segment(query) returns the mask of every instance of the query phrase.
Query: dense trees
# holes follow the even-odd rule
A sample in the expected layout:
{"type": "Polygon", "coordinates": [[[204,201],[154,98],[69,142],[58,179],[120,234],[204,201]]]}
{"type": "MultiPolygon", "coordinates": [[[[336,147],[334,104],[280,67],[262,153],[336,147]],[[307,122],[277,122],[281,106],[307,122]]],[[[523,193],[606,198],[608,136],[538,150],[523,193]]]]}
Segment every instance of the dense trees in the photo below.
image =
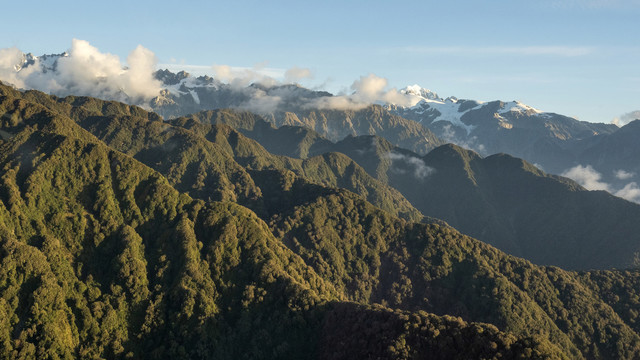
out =
{"type": "Polygon", "coordinates": [[[473,152],[452,144],[440,146],[423,156],[396,146],[382,137],[372,136],[349,136],[335,143],[328,142],[311,129],[296,127],[273,128],[258,126],[260,122],[256,119],[252,130],[246,130],[239,119],[245,119],[247,114],[235,114],[227,110],[198,114],[180,121],[185,124],[197,121],[225,122],[240,127],[242,132],[263,144],[270,151],[275,151],[289,156],[305,158],[333,152],[344,153],[375,179],[398,190],[407,201],[424,215],[443,220],[462,232],[497,247],[505,252],[526,258],[540,265],[553,265],[574,270],[625,268],[638,265],[637,259],[640,252],[640,206],[602,191],[588,191],[569,179],[549,174],[522,160],[503,153],[484,158],[473,152]]]}
{"type": "Polygon", "coordinates": [[[331,154],[305,161],[275,156],[227,126],[164,124],[139,108],[87,98],[59,99],[35,92],[21,93],[0,85],[0,117],[2,121],[0,159],[0,358],[333,358],[444,358],[632,358],[640,356],[637,316],[637,272],[630,271],[573,273],[553,267],[540,267],[505,254],[442,224],[415,223],[415,211],[397,194],[368,177],[346,156],[331,154]]]}

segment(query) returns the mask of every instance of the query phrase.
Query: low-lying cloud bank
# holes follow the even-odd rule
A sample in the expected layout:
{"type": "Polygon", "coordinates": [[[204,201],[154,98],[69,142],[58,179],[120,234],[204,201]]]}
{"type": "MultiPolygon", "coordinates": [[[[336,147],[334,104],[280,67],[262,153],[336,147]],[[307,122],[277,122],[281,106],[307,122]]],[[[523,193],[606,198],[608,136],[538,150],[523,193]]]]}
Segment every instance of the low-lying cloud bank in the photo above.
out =
{"type": "Polygon", "coordinates": [[[393,170],[402,173],[406,171],[404,168],[412,169],[412,173],[415,178],[419,180],[424,180],[437,171],[435,169],[425,164],[423,160],[417,157],[409,156],[392,151],[388,153],[389,160],[391,158],[392,163],[399,162],[404,162],[398,167],[394,167],[393,170]]]}
{"type": "Polygon", "coordinates": [[[442,131],[437,134],[440,139],[447,143],[453,143],[457,145],[477,152],[481,155],[484,156],[488,155],[485,146],[479,142],[477,136],[466,137],[458,136],[453,128],[453,124],[447,124],[442,127],[442,131]]]}
{"type": "Polygon", "coordinates": [[[370,74],[366,76],[362,76],[351,85],[352,94],[319,98],[309,103],[308,107],[312,108],[342,110],[358,110],[366,107],[374,103],[390,103],[405,106],[410,106],[416,104],[416,96],[402,93],[395,88],[387,89],[388,85],[387,79],[378,76],[374,74],[370,74]]]}
{"type": "MultiPolygon", "coordinates": [[[[570,178],[589,190],[603,190],[609,192],[614,195],[636,203],[640,203],[640,188],[636,182],[628,182],[623,188],[619,189],[614,188],[612,185],[602,181],[602,174],[589,165],[586,166],[578,165],[565,171],[560,175],[570,178]]],[[[619,170],[614,173],[615,177],[621,180],[627,180],[633,177],[635,174],[623,170],[619,170]]]]}
{"type": "MultiPolygon", "coordinates": [[[[269,113],[274,111],[283,103],[298,96],[294,88],[272,88],[280,85],[291,84],[306,78],[311,78],[312,74],[309,69],[294,67],[285,71],[284,76],[284,83],[266,75],[257,68],[236,70],[228,65],[217,65],[213,67],[216,78],[230,85],[234,91],[241,91],[250,96],[249,100],[241,104],[239,108],[259,113],[269,113]],[[268,88],[268,92],[261,89],[252,89],[250,94],[245,91],[250,84],[258,84],[268,88]]],[[[390,103],[405,106],[414,105],[418,100],[416,95],[403,93],[394,88],[388,89],[388,80],[371,73],[366,76],[362,76],[351,85],[352,94],[347,95],[323,96],[308,98],[300,105],[305,109],[338,110],[360,110],[377,103],[381,104],[390,103]]]]}
{"type": "Polygon", "coordinates": [[[227,65],[213,65],[211,68],[214,77],[218,80],[229,85],[235,90],[239,90],[248,86],[254,83],[261,84],[268,87],[281,84],[271,76],[268,75],[269,72],[265,64],[258,64],[251,68],[234,67],[227,65]]]}
{"type": "MultiPolygon", "coordinates": [[[[295,93],[295,88],[274,88],[280,85],[294,84],[304,79],[312,78],[313,76],[310,70],[305,68],[293,67],[285,71],[283,77],[284,82],[279,81],[265,74],[261,67],[237,69],[227,65],[214,65],[213,70],[215,78],[229,85],[235,91],[242,91],[251,98],[237,107],[259,113],[269,113],[274,111],[283,103],[295,98],[300,94],[295,93]],[[257,89],[251,89],[250,93],[246,92],[247,87],[253,84],[258,84],[269,90],[257,89]]],[[[388,80],[373,74],[369,74],[354,81],[351,87],[352,93],[347,95],[313,97],[305,99],[301,106],[306,109],[337,110],[359,110],[376,103],[382,104],[389,103],[405,106],[415,105],[419,100],[418,96],[401,92],[394,88],[388,89],[388,80]]]]}
{"type": "MultiPolygon", "coordinates": [[[[161,92],[164,84],[153,76],[158,69],[157,60],[153,52],[141,46],[133,50],[124,63],[118,56],[102,52],[87,41],[74,39],[69,50],[61,55],[35,57],[16,48],[0,49],[0,80],[21,89],[34,89],[60,96],[75,95],[83,95],[125,102],[144,106],[161,92]]],[[[260,113],[269,113],[275,111],[280,105],[298,95],[292,92],[296,89],[272,89],[278,85],[293,84],[313,77],[311,70],[295,66],[286,70],[275,71],[260,63],[252,68],[242,68],[225,65],[212,65],[209,69],[216,80],[248,99],[236,107],[260,113]],[[262,86],[250,88],[253,83],[262,86]]],[[[342,110],[358,110],[375,103],[390,103],[407,106],[413,105],[420,100],[416,95],[401,92],[394,88],[388,88],[388,80],[373,74],[369,74],[354,81],[351,87],[352,93],[335,96],[317,96],[311,97],[298,104],[304,108],[312,108],[342,110]]],[[[180,92],[174,96],[182,96],[180,92]]]]}
{"type": "MultiPolygon", "coordinates": [[[[18,47],[0,49],[0,80],[21,89],[34,89],[59,96],[80,95],[120,101],[139,105],[143,105],[153,98],[159,95],[164,84],[154,76],[158,69],[157,60],[153,52],[141,46],[133,50],[124,62],[116,55],[104,53],[84,40],[73,39],[71,47],[67,52],[58,55],[37,57],[23,53],[18,47]]],[[[258,65],[252,68],[241,68],[224,65],[212,65],[209,71],[222,83],[226,83],[232,90],[251,96],[245,104],[244,109],[264,112],[273,111],[283,98],[279,95],[272,96],[261,90],[246,92],[246,87],[252,84],[260,84],[267,87],[283,84],[267,74],[274,73],[264,65],[258,65]]],[[[284,71],[284,81],[293,83],[312,76],[310,69],[295,67],[284,71]]]]}
{"type": "Polygon", "coordinates": [[[160,92],[162,83],[153,77],[157,62],[155,55],[149,50],[140,45],[129,54],[126,63],[122,63],[118,56],[101,52],[86,41],[74,39],[68,52],[55,57],[41,58],[30,58],[17,48],[0,49],[0,80],[10,83],[19,88],[28,89],[34,89],[61,96],[72,95],[84,95],[133,102],[148,100],[160,92]]]}

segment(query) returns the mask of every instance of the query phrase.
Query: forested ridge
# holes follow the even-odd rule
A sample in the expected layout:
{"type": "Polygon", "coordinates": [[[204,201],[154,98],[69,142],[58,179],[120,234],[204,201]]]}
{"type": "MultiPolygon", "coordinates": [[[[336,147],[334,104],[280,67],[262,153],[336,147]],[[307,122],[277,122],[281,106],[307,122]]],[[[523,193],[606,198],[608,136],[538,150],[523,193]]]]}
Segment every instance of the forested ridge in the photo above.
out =
{"type": "Polygon", "coordinates": [[[344,154],[327,154],[303,160],[273,154],[229,126],[176,120],[168,123],[138,107],[80,97],[57,98],[33,91],[24,93],[0,85],[0,240],[0,349],[2,358],[332,358],[575,358],[604,359],[640,357],[640,339],[637,322],[637,271],[569,272],[556,267],[539,267],[464,235],[441,222],[424,218],[400,193],[372,176],[344,154]]]}
{"type": "Polygon", "coordinates": [[[334,143],[308,128],[287,126],[276,129],[256,115],[228,110],[215,110],[196,114],[179,120],[181,124],[200,122],[227,124],[260,143],[269,151],[296,158],[306,159],[329,153],[344,153],[376,180],[397,190],[416,209],[426,216],[443,220],[462,232],[495,246],[508,253],[526,258],[540,265],[554,265],[573,270],[608,269],[614,268],[623,269],[640,265],[640,205],[614,196],[604,191],[588,191],[573,180],[546,173],[530,163],[506,154],[499,154],[483,157],[474,152],[452,144],[440,145],[423,156],[396,146],[380,136],[349,136],[334,143]]]}

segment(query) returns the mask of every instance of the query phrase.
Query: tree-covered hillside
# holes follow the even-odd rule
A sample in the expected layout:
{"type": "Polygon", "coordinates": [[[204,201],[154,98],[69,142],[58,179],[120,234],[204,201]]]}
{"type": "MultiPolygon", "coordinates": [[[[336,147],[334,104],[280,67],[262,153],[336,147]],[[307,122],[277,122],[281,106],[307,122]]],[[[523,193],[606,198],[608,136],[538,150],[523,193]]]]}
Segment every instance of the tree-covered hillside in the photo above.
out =
{"type": "Polygon", "coordinates": [[[303,158],[331,152],[343,153],[352,159],[374,178],[396,189],[418,210],[425,216],[441,219],[461,231],[510,253],[543,265],[555,265],[570,269],[607,269],[637,266],[640,252],[640,206],[602,191],[588,191],[572,180],[548,174],[525,161],[501,153],[483,158],[476,153],[451,144],[441,146],[422,156],[408,150],[400,148],[380,137],[368,136],[347,137],[335,143],[329,141],[310,129],[295,127],[272,128],[257,117],[225,110],[221,110],[204,115],[197,114],[190,118],[229,124],[264,145],[266,149],[290,156],[303,158]],[[289,142],[269,140],[289,138],[289,142]]]}
{"type": "MultiPolygon", "coordinates": [[[[53,98],[37,92],[22,93],[0,85],[0,113],[2,132],[0,151],[0,349],[3,358],[324,358],[461,358],[639,358],[640,341],[633,313],[635,272],[574,273],[551,267],[541,267],[511,256],[444,225],[418,223],[372,205],[366,193],[341,189],[341,163],[323,170],[297,160],[265,154],[251,158],[253,152],[265,150],[226,126],[196,128],[164,123],[139,108],[87,98],[53,98]],[[610,293],[621,293],[616,301],[610,293]]],[[[351,163],[343,156],[321,160],[351,163]]]]}

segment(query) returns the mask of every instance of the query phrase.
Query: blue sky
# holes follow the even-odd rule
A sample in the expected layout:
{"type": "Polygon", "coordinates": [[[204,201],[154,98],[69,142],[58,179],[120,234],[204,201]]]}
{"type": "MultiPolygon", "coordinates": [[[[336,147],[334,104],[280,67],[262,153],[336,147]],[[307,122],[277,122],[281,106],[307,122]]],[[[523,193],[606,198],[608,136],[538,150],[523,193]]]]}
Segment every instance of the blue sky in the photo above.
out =
{"type": "Polygon", "coordinates": [[[615,117],[640,109],[640,0],[438,1],[324,1],[320,2],[288,1],[236,1],[192,1],[188,2],[138,1],[81,2],[73,1],[13,2],[3,3],[3,13],[7,14],[0,23],[0,48],[15,47],[34,54],[57,53],[70,49],[72,38],[87,40],[101,51],[117,55],[123,60],[139,44],[153,51],[161,64],[175,64],[210,66],[214,64],[242,67],[264,66],[282,71],[295,66],[311,69],[314,78],[300,82],[305,86],[322,88],[334,92],[347,91],[354,80],[370,73],[386,78],[390,86],[399,88],[416,83],[446,96],[484,100],[519,100],[540,110],[557,112],[588,121],[609,122],[615,117]]]}

